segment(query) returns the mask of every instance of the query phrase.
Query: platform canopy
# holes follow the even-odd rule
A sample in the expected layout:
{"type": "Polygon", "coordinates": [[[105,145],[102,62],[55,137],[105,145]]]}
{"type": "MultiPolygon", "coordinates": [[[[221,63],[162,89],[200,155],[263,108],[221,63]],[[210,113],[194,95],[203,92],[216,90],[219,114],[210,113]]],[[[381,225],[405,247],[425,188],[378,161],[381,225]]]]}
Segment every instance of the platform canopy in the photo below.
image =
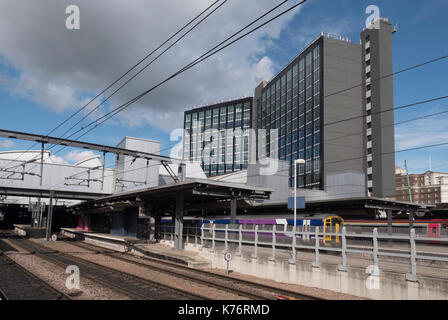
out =
{"type": "Polygon", "coordinates": [[[197,179],[192,179],[183,182],[116,194],[87,201],[69,207],[69,210],[76,214],[79,213],[95,213],[110,212],[116,209],[121,210],[125,207],[130,206],[143,205],[148,208],[157,208],[163,211],[168,211],[175,208],[176,204],[176,199],[183,198],[185,213],[193,211],[200,211],[204,208],[211,209],[229,208],[229,200],[239,200],[242,205],[243,200],[264,200],[269,199],[270,195],[275,190],[271,189],[252,186],[244,184],[220,182],[211,180],[197,179]]]}
{"type": "MultiPolygon", "coordinates": [[[[339,215],[344,218],[374,218],[375,210],[381,210],[397,212],[428,212],[433,210],[434,206],[393,200],[394,199],[390,199],[371,197],[359,197],[355,198],[348,198],[317,200],[306,200],[306,204],[305,209],[299,209],[299,214],[308,213],[317,213],[330,212],[339,215]]],[[[261,214],[276,212],[285,212],[288,204],[284,201],[270,201],[267,203],[255,203],[252,209],[261,214]]]]}

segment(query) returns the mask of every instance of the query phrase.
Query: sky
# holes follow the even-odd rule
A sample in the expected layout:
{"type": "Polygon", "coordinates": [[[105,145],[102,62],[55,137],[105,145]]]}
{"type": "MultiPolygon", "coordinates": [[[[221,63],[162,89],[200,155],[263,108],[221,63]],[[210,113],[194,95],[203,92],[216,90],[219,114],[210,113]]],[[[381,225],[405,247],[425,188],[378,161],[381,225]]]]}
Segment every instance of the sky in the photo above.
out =
{"type": "MultiPolygon", "coordinates": [[[[69,0],[1,0],[0,8],[0,128],[42,134],[48,133],[175,32],[188,21],[213,2],[209,0],[69,0]],[[77,5],[80,10],[80,30],[66,30],[65,21],[68,16],[65,12],[67,5],[77,5]]],[[[183,113],[186,109],[225,100],[253,95],[253,90],[260,80],[271,78],[321,32],[344,35],[356,43],[369,15],[365,12],[368,5],[379,6],[381,17],[387,18],[399,28],[393,38],[394,72],[448,54],[446,15],[448,8],[448,0],[409,1],[309,0],[305,4],[158,88],[121,113],[81,138],[85,141],[114,146],[126,136],[161,140],[162,154],[170,155],[170,148],[179,142],[170,140],[173,129],[182,128],[183,113]]],[[[81,123],[85,125],[161,81],[270,8],[281,1],[261,0],[228,0],[224,5],[141,74],[81,123]]],[[[398,125],[395,129],[396,165],[403,166],[406,159],[410,173],[420,173],[429,169],[429,157],[434,171],[448,171],[448,146],[405,152],[400,150],[427,145],[448,142],[448,113],[398,125]]],[[[448,59],[394,76],[395,107],[446,95],[447,84],[448,59]]],[[[430,114],[448,110],[448,100],[440,101],[395,111],[395,123],[430,114]]],[[[92,155],[88,152],[67,148],[56,153],[57,161],[72,163],[92,155]]],[[[31,142],[0,138],[0,151],[29,149],[31,142]]],[[[51,135],[60,136],[100,102],[96,101],[51,135]]],[[[297,1],[290,1],[281,8],[285,9],[297,1]]],[[[113,165],[113,159],[108,157],[108,164],[113,165]]]]}

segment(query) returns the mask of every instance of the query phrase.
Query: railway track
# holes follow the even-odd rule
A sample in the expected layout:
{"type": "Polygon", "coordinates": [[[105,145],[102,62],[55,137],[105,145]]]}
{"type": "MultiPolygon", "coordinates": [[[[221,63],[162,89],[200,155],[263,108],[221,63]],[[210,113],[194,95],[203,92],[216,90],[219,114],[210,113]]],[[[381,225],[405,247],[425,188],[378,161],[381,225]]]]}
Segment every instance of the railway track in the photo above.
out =
{"type": "Polygon", "coordinates": [[[193,269],[186,266],[149,257],[135,257],[89,244],[80,243],[72,240],[71,244],[90,251],[103,254],[116,259],[154,271],[190,281],[242,296],[251,299],[258,300],[275,299],[275,296],[281,296],[288,297],[299,300],[314,300],[321,299],[316,297],[270,286],[241,279],[235,278],[201,270],[193,269]]]}
{"type": "Polygon", "coordinates": [[[121,293],[133,299],[142,300],[204,300],[208,298],[206,297],[173,287],[168,287],[141,277],[129,274],[77,257],[57,251],[53,251],[40,245],[26,239],[15,240],[16,244],[27,251],[38,255],[47,261],[65,268],[70,265],[74,265],[79,267],[81,276],[89,279],[113,290],[121,293]]]}
{"type": "MultiPolygon", "coordinates": [[[[0,300],[71,300],[71,297],[54,287],[46,281],[38,276],[32,273],[17,263],[6,254],[5,247],[9,247],[0,239],[1,246],[0,255],[0,300]]],[[[2,238],[7,238],[4,233],[2,238]]]]}

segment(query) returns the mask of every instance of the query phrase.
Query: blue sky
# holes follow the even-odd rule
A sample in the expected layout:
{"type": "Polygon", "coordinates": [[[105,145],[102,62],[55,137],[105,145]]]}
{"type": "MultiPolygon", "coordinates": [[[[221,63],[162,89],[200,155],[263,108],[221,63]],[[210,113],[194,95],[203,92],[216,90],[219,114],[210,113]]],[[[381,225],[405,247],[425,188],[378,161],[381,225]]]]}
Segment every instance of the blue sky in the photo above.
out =
{"type": "MultiPolygon", "coordinates": [[[[380,8],[382,17],[387,17],[393,23],[398,25],[398,31],[393,37],[395,71],[441,56],[448,54],[446,15],[448,11],[448,1],[433,0],[429,1],[398,1],[310,0],[297,14],[288,18],[278,27],[280,32],[259,33],[253,37],[259,47],[257,51],[245,57],[251,64],[256,64],[264,57],[268,57],[271,63],[270,70],[272,75],[280,70],[310,41],[321,31],[340,34],[349,37],[352,42],[359,42],[359,34],[363,27],[368,16],[365,12],[367,6],[373,4],[380,8]]],[[[55,108],[38,97],[40,92],[33,92],[33,87],[22,89],[5,84],[22,78],[29,73],[28,64],[16,62],[25,60],[34,52],[20,52],[24,59],[15,59],[0,46],[0,128],[28,132],[45,134],[71,114],[81,103],[70,108],[55,108]]],[[[394,78],[395,94],[395,107],[448,94],[446,75],[448,68],[448,58],[440,62],[398,75],[394,78]]],[[[162,150],[177,143],[169,141],[170,131],[152,121],[121,121],[116,120],[107,122],[81,139],[88,141],[115,146],[125,135],[160,140],[162,150]]],[[[396,126],[396,149],[400,150],[425,145],[448,142],[448,114],[396,126]]],[[[429,168],[429,153],[432,159],[432,169],[438,171],[448,171],[447,159],[448,146],[396,154],[396,165],[402,166],[406,159],[411,173],[423,172],[429,168]]],[[[395,112],[395,123],[427,114],[448,110],[448,99],[395,112]]],[[[179,118],[182,110],[189,106],[207,103],[213,96],[213,89],[208,87],[207,81],[199,81],[198,92],[211,92],[206,97],[196,93],[196,98],[188,98],[186,105],[179,104],[171,107],[177,112],[176,124],[180,122],[179,118]]],[[[73,86],[67,89],[77,93],[78,102],[93,95],[107,83],[92,85],[93,90],[73,86]]],[[[13,145],[5,139],[0,139],[0,151],[5,150],[27,149],[31,143],[14,140],[13,145]]],[[[242,57],[238,48],[222,55],[209,63],[227,63],[242,57]]],[[[192,82],[199,78],[197,74],[187,73],[182,76],[182,81],[192,82]]],[[[119,75],[125,67],[115,64],[107,67],[114,74],[119,75]]],[[[128,66],[137,61],[138,53],[133,57],[130,53],[123,65],[128,66]]],[[[233,98],[234,94],[218,93],[215,99],[233,98]]],[[[72,150],[66,149],[57,156],[65,157],[72,150]]],[[[242,41],[235,46],[243,47],[253,42],[242,41]]],[[[138,118],[138,109],[133,113],[129,113],[129,117],[138,118]]],[[[33,75],[43,72],[34,65],[33,75]]],[[[207,64],[196,67],[206,73],[207,64]]],[[[251,95],[250,88],[237,93],[251,95]]],[[[90,28],[104,29],[103,25],[94,26],[90,28]]],[[[115,43],[111,43],[109,50],[114,50],[115,43]]],[[[253,86],[253,81],[247,83],[247,88],[253,86]]],[[[179,93],[179,102],[184,97],[179,93]]],[[[75,47],[70,50],[76,53],[75,47]]],[[[222,16],[226,19],[224,10],[222,16]]],[[[105,77],[109,81],[114,79],[105,77]]]]}

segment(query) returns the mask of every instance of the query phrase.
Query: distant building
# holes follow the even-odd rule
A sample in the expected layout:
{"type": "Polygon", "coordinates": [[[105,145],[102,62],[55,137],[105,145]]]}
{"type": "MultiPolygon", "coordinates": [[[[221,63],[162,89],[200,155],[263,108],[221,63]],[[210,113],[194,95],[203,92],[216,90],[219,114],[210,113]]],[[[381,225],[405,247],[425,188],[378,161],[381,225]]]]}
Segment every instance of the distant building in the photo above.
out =
{"type": "Polygon", "coordinates": [[[448,203],[448,173],[428,171],[422,174],[409,174],[409,184],[411,191],[411,196],[410,198],[406,171],[398,166],[396,169],[396,200],[410,202],[412,197],[412,203],[425,204],[430,204],[448,203]]]}
{"type": "Polygon", "coordinates": [[[248,97],[193,109],[185,112],[184,121],[184,128],[185,132],[183,150],[183,161],[199,162],[204,172],[208,176],[213,176],[225,174],[241,170],[246,169],[249,161],[249,146],[250,132],[252,121],[252,97],[248,97]]]}
{"type": "Polygon", "coordinates": [[[184,161],[200,161],[207,176],[218,176],[245,169],[248,163],[254,164],[271,158],[286,162],[290,166],[286,170],[289,177],[286,183],[287,189],[294,186],[294,159],[304,159],[306,163],[298,168],[297,180],[299,188],[319,190],[338,195],[342,198],[368,196],[390,198],[395,198],[394,175],[395,162],[394,149],[394,111],[387,111],[394,108],[393,78],[383,76],[392,74],[392,24],[386,19],[381,19],[375,24],[361,31],[359,43],[350,42],[346,37],[322,33],[312,41],[272,79],[261,81],[254,91],[253,103],[251,98],[198,108],[185,112],[184,161]],[[243,131],[243,139],[236,133],[223,133],[228,128],[243,131]],[[237,105],[244,105],[244,123],[241,122],[241,112],[237,105]],[[219,133],[215,139],[208,129],[219,133]],[[350,185],[350,193],[345,187],[350,185]],[[250,134],[244,133],[250,128],[250,134]]]}

